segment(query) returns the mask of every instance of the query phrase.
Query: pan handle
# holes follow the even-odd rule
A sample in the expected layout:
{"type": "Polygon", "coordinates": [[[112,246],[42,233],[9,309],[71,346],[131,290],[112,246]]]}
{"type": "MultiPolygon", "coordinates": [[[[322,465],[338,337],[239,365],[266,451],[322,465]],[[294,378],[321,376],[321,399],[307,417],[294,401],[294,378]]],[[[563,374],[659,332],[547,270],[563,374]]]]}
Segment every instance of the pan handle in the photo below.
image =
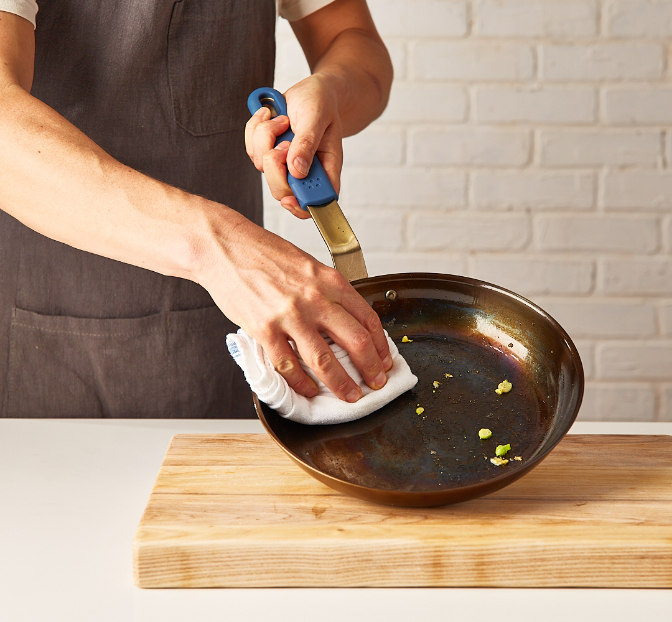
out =
{"type": "MultiPolygon", "coordinates": [[[[363,255],[358,241],[354,233],[337,202],[338,196],[316,155],[305,179],[298,179],[287,173],[288,183],[303,210],[309,211],[329,250],[335,267],[350,282],[368,277],[363,255]]],[[[268,107],[272,116],[287,115],[287,106],[283,95],[274,89],[266,87],[257,89],[251,93],[248,99],[248,109],[253,114],[262,107],[268,107]]],[[[284,141],[291,141],[295,134],[289,129],[276,139],[276,145],[284,141]]]]}
{"type": "MultiPolygon", "coordinates": [[[[288,172],[287,177],[289,185],[303,210],[307,211],[309,205],[313,207],[321,206],[337,200],[338,196],[317,156],[315,156],[307,176],[303,179],[297,179],[288,172]]],[[[284,96],[274,88],[262,87],[252,92],[249,97],[247,103],[249,111],[252,115],[262,107],[267,107],[271,112],[272,117],[283,115],[287,116],[287,106],[284,96]]],[[[278,137],[275,146],[284,141],[292,141],[294,133],[289,129],[278,137]]]]}

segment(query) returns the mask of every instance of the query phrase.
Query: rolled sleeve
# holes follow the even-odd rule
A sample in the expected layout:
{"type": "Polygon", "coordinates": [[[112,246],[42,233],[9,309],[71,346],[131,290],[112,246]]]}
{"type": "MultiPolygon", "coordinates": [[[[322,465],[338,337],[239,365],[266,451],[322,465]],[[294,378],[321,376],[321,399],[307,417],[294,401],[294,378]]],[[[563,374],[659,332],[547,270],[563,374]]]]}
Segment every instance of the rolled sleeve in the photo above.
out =
{"type": "Polygon", "coordinates": [[[280,16],[289,21],[296,21],[305,17],[331,3],[334,0],[279,0],[279,12],[280,16]]]}
{"type": "Polygon", "coordinates": [[[14,14],[24,18],[32,24],[35,29],[36,26],[36,15],[38,11],[38,6],[36,0],[0,0],[0,11],[2,11],[14,14]]]}

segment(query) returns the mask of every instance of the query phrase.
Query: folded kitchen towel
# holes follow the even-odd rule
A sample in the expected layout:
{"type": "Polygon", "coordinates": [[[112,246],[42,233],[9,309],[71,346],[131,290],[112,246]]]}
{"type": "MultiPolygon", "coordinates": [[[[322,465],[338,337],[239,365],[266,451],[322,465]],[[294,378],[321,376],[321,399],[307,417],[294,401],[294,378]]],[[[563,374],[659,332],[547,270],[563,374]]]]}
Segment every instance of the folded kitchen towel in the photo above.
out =
{"type": "Polygon", "coordinates": [[[393,362],[393,367],[387,374],[387,384],[381,389],[376,391],[368,387],[346,351],[328,339],[330,346],[336,357],[346,371],[361,388],[363,395],[357,403],[348,403],[339,399],[319,380],[311,369],[306,365],[297,352],[297,356],[304,371],[316,382],[319,391],[315,397],[307,398],[295,392],[275,369],[261,346],[241,329],[235,334],[228,334],[227,341],[229,351],[243,371],[248,382],[259,399],[288,419],[305,424],[333,424],[356,420],[372,413],[414,386],[418,380],[398,351],[396,346],[386,333],[393,362]]]}

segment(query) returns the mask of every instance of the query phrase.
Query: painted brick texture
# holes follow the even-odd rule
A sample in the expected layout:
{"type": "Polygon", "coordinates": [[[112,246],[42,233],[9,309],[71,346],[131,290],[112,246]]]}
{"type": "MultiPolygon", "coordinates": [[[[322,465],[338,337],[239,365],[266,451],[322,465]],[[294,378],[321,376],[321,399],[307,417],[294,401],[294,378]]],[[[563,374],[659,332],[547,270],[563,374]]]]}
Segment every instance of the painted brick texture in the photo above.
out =
{"type": "MultiPolygon", "coordinates": [[[[668,0],[368,0],[372,15],[390,52],[396,75],[386,113],[362,133],[344,140],[344,163],[340,202],[360,240],[370,274],[425,271],[460,274],[496,283],[530,298],[556,318],[574,339],[584,363],[587,385],[580,420],[672,421],[672,2],[668,0]]],[[[314,225],[292,218],[265,192],[266,226],[327,263],[330,257],[314,225]]],[[[308,74],[308,66],[288,24],[279,19],[277,33],[276,89],[285,90],[308,74]]]]}

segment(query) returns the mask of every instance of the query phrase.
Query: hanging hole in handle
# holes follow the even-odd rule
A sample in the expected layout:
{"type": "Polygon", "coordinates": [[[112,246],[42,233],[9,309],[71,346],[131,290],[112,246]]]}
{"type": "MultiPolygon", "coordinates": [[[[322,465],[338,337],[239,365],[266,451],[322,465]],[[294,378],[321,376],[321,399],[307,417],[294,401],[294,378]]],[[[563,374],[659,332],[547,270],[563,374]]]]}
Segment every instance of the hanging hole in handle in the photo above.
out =
{"type": "Polygon", "coordinates": [[[271,118],[274,118],[278,116],[278,113],[273,99],[269,97],[264,97],[260,99],[261,105],[269,109],[271,113],[271,118]]]}

